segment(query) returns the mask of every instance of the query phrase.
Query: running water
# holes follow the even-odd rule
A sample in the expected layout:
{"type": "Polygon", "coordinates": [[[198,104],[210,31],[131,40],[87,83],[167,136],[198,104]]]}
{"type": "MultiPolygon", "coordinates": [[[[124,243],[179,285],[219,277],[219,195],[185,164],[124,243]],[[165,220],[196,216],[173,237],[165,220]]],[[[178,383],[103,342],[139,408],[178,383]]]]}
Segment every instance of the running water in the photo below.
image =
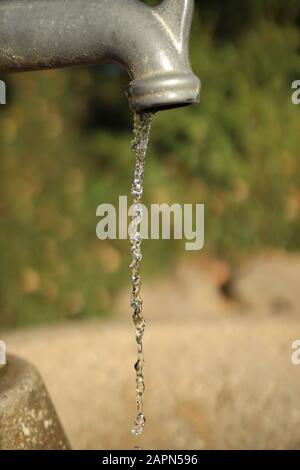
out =
{"type": "Polygon", "coordinates": [[[143,192],[143,187],[145,164],[146,155],[150,132],[152,117],[152,113],[134,113],[134,125],[132,145],[132,150],[135,157],[135,166],[134,179],[131,190],[133,198],[133,212],[130,237],[132,261],[130,266],[131,272],[132,291],[131,298],[131,305],[133,312],[133,320],[135,328],[135,335],[137,346],[137,361],[134,366],[136,374],[136,395],[137,415],[134,422],[132,433],[137,436],[143,432],[145,421],[145,417],[143,407],[143,396],[145,387],[143,371],[144,367],[143,338],[146,324],[143,315],[142,306],[143,302],[140,293],[141,284],[140,265],[142,257],[141,249],[142,237],[140,231],[140,225],[143,216],[141,204],[143,192]]]}

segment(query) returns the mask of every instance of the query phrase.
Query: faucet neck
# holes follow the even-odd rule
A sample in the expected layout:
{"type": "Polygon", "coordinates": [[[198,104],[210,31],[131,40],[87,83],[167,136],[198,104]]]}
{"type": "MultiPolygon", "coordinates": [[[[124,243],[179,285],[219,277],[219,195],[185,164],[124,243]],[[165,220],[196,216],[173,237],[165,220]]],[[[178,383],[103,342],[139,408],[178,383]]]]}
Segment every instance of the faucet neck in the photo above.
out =
{"type": "MultiPolygon", "coordinates": [[[[193,9],[193,0],[166,0],[157,7],[152,8],[137,0],[1,0],[0,5],[0,72],[9,72],[35,70],[105,63],[118,63],[126,69],[132,81],[133,86],[129,87],[129,97],[136,92],[141,94],[141,87],[136,84],[144,84],[150,93],[151,79],[164,77],[162,81],[156,81],[154,88],[166,83],[165,76],[174,77],[184,75],[192,75],[188,55],[188,41],[193,9]]],[[[133,107],[139,106],[137,100],[131,99],[133,107]]],[[[195,86],[199,88],[199,82],[193,82],[195,95],[195,86]]],[[[139,98],[141,107],[147,105],[139,98]]]]}

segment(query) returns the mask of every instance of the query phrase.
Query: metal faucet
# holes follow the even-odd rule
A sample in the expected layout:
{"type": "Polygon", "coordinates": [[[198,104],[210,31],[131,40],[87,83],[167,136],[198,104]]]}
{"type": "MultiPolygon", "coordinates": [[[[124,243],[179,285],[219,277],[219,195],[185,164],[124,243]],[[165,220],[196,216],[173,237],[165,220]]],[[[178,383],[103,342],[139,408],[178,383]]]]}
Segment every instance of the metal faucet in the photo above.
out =
{"type": "Polygon", "coordinates": [[[194,0],[165,0],[157,6],[151,8],[138,0],[0,0],[0,72],[16,72],[105,63],[118,63],[126,69],[131,80],[127,89],[127,93],[131,107],[138,111],[154,111],[188,105],[199,101],[200,81],[193,73],[189,61],[189,37],[193,12],[194,0]]]}

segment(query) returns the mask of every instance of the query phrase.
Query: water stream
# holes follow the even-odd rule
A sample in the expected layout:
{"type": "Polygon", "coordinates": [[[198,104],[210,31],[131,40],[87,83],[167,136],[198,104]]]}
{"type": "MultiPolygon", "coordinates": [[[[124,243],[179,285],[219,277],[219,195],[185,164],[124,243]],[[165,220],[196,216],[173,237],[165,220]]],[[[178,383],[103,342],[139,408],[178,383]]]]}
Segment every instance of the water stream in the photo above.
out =
{"type": "Polygon", "coordinates": [[[137,436],[143,432],[145,421],[143,398],[145,388],[144,375],[144,367],[143,338],[146,324],[143,314],[143,302],[140,294],[141,284],[140,264],[142,259],[141,245],[142,241],[140,230],[140,225],[143,216],[141,204],[142,198],[146,155],[150,132],[152,117],[152,113],[134,113],[134,125],[132,145],[132,149],[135,159],[135,163],[134,180],[132,185],[131,192],[133,199],[133,212],[130,237],[132,261],[130,266],[132,287],[131,300],[132,315],[135,329],[135,335],[137,347],[137,360],[134,366],[136,377],[136,400],[137,412],[132,433],[137,436]]]}

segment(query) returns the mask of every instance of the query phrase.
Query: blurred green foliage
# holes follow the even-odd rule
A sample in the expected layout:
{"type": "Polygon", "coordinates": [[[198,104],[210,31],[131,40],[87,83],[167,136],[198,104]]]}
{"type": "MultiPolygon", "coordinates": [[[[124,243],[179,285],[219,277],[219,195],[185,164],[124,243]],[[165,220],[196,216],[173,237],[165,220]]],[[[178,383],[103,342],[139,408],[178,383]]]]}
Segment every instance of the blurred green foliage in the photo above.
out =
{"type": "MultiPolygon", "coordinates": [[[[104,242],[96,239],[96,207],[103,202],[117,203],[119,195],[129,193],[133,171],[133,161],[130,149],[132,119],[124,93],[128,78],[123,72],[112,66],[13,75],[5,77],[9,89],[8,105],[0,107],[0,242],[1,258],[0,281],[0,325],[12,326],[92,315],[103,315],[111,311],[114,298],[121,286],[128,281],[129,241],[104,242]]],[[[300,78],[299,31],[300,6],[298,1],[249,0],[242,3],[237,1],[205,0],[197,3],[192,42],[192,63],[203,84],[201,104],[194,107],[159,113],[154,120],[146,174],[145,202],[206,203],[206,250],[192,256],[217,256],[235,264],[243,256],[263,247],[281,247],[292,250],[300,249],[300,193],[299,136],[300,108],[291,103],[291,82],[300,78]]],[[[185,255],[183,241],[144,241],[144,272],[149,275],[163,270],[167,272],[176,257],[185,255]]]]}

